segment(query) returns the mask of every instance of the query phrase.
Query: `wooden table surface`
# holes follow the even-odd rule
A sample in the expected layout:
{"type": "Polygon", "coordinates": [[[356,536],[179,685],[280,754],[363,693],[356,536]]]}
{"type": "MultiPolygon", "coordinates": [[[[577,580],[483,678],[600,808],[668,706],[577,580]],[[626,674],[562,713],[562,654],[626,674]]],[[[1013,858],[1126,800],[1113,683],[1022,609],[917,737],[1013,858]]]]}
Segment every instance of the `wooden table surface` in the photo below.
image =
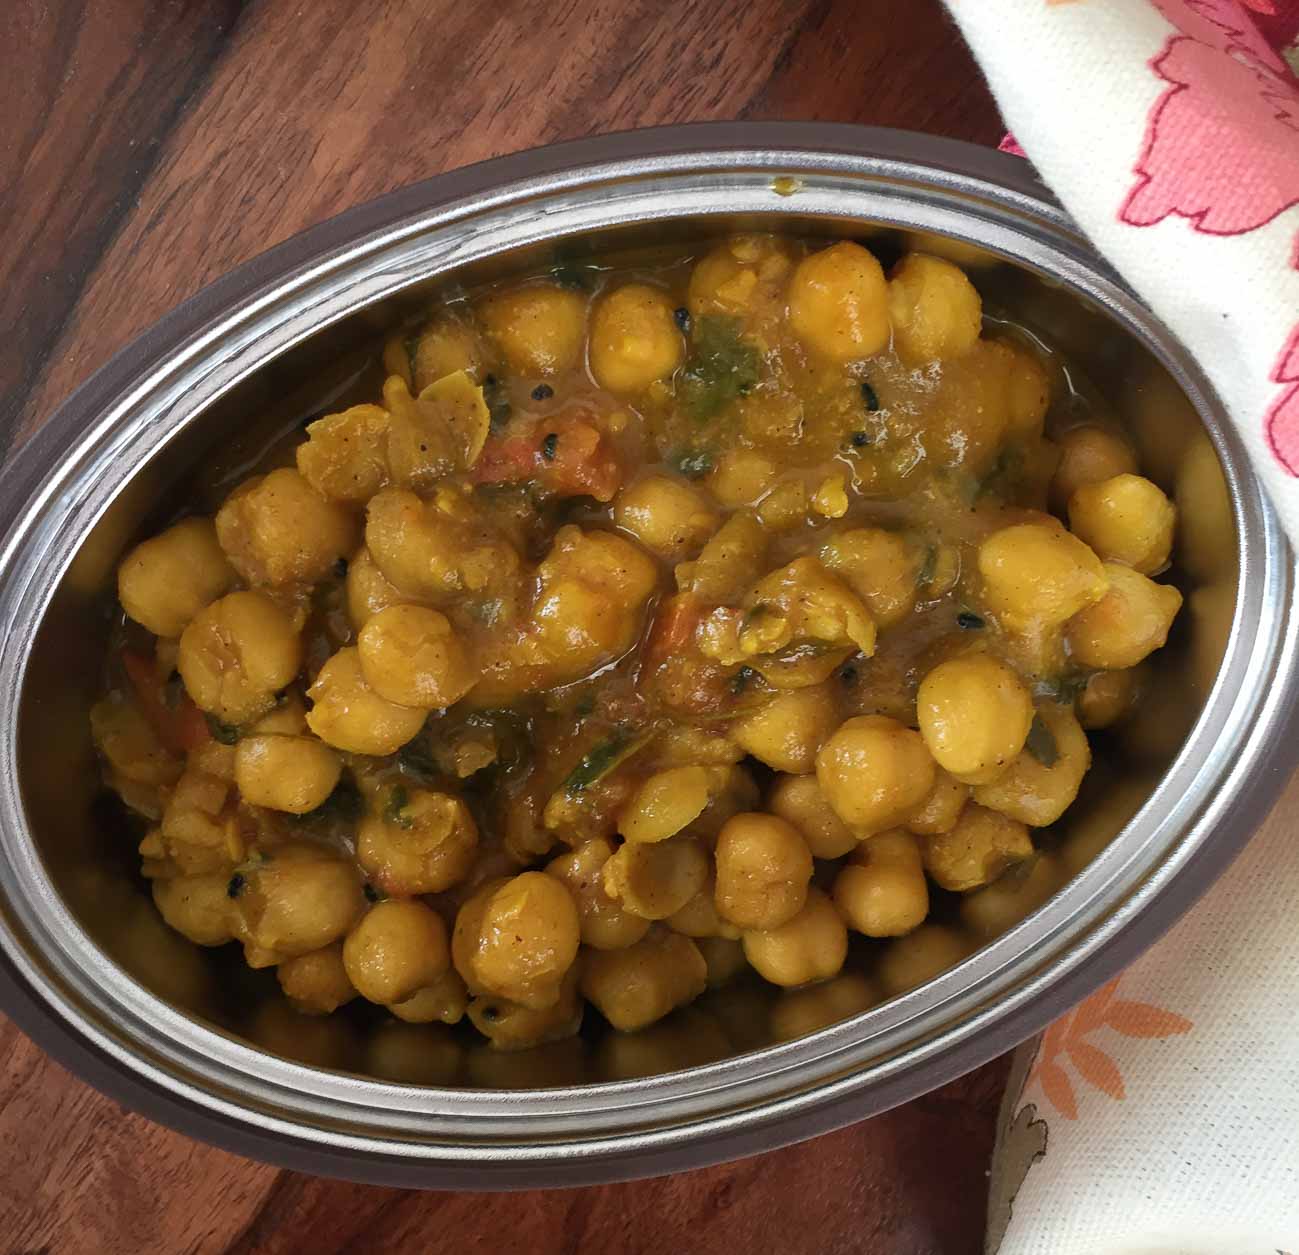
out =
{"type": "MultiPolygon", "coordinates": [[[[0,454],[31,431],[71,389],[164,311],[222,273],[300,229],[372,196],[459,165],[551,141],[652,124],[717,119],[809,119],[895,125],[995,144],[1001,130],[993,102],[937,0],[490,0],[476,5],[433,0],[4,0],[0,23],[0,454]]],[[[1004,1067],[1000,1062],[880,1118],[808,1144],[727,1166],[639,1184],[499,1196],[429,1194],[332,1182],[267,1167],[195,1143],[116,1106],[53,1064],[12,1026],[0,1020],[0,1253],[38,1253],[446,1251],[791,1252],[961,1255],[981,1249],[986,1169],[1004,1067]]]]}

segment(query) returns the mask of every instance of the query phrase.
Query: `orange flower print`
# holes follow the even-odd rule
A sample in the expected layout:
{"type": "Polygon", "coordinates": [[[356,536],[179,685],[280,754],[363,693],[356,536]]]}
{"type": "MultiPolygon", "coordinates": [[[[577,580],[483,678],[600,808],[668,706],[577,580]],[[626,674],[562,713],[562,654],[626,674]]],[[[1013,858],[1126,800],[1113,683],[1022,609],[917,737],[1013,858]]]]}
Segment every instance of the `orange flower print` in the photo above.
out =
{"type": "Polygon", "coordinates": [[[1046,1030],[1027,1084],[1038,1083],[1046,1100],[1067,1120],[1078,1119],[1077,1094],[1066,1061],[1084,1083],[1120,1102],[1126,1093],[1123,1076],[1115,1060],[1101,1047],[1085,1038],[1105,1026],[1125,1037],[1161,1039],[1189,1032],[1194,1025],[1188,1019],[1150,1004],[1116,997],[1120,978],[1113,979],[1046,1030]]]}

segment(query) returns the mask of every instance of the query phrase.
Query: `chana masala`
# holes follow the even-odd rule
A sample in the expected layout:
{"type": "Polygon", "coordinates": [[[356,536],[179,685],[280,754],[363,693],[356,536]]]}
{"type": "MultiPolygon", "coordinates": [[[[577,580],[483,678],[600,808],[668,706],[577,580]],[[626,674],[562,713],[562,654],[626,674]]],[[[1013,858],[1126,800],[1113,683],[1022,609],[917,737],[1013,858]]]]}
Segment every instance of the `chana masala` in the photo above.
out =
{"type": "Polygon", "coordinates": [[[227,494],[213,516],[186,516],[128,552],[117,571],[122,616],[91,725],[108,784],[141,819],[140,864],[165,923],[201,947],[238,943],[250,968],[271,968],[296,1009],[325,1016],[358,997],[413,1023],[469,1021],[497,1050],[519,1049],[575,1035],[590,1005],[616,1030],[638,1030],[745,972],[796,993],[777,1009],[777,1037],[816,1027],[925,979],[1049,895],[1065,875],[1042,835],[1073,802],[1090,763],[1089,732],[1119,722],[1141,699],[1142,659],[1162,646],[1183,599],[1167,581],[1175,511],[1100,404],[1044,343],[987,311],[961,264],[920,251],[882,262],[864,245],[747,234],[633,266],[593,259],[445,298],[383,346],[383,384],[364,402],[316,418],[227,494]]]}

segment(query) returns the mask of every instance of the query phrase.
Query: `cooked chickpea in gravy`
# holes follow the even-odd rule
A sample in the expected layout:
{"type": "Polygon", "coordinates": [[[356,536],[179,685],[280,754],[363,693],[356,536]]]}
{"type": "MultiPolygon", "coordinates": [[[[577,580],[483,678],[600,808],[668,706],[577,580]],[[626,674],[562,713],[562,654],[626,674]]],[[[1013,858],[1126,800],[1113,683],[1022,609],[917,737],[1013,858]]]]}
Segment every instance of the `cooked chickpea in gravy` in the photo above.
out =
{"type": "MultiPolygon", "coordinates": [[[[139,859],[163,920],[198,946],[238,945],[250,968],[272,968],[291,1007],[324,1017],[357,998],[376,1004],[395,1044],[410,1024],[462,1024],[499,1052],[557,1042],[602,1019],[618,1031],[642,1030],[705,993],[749,979],[787,990],[768,1029],[783,1040],[925,981],[1016,918],[1064,882],[1047,833],[1074,801],[1092,760],[1089,735],[1123,720],[1142,699],[1142,661],[1164,644],[1183,597],[1168,580],[1176,513],[1101,404],[1082,403],[1057,353],[987,309],[965,270],[939,256],[749,234],[635,263],[598,258],[447,297],[387,341],[370,392],[317,417],[222,492],[213,514],[186,516],[128,551],[117,570],[121,619],[91,724],[107,782],[140,821],[139,859]]],[[[649,1047],[613,1051],[615,1074],[646,1071],[649,1047]]]]}

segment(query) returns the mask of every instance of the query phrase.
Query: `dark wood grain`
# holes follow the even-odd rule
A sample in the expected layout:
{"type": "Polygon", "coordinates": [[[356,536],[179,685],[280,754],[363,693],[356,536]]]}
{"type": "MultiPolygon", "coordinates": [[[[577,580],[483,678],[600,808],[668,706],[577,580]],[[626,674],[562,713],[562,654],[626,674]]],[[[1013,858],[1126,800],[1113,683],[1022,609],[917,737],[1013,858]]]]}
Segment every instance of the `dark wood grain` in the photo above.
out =
{"type": "MultiPolygon", "coordinates": [[[[0,117],[0,307],[9,336],[0,346],[0,429],[11,414],[28,434],[71,389],[153,319],[216,276],[307,225],[376,194],[465,163],[557,139],[656,123],[729,118],[805,118],[905,126],[995,143],[1000,127],[990,97],[937,0],[760,0],[756,3],[614,0],[512,0],[475,6],[441,0],[261,0],[240,12],[236,0],[9,0],[0,13],[0,117]]],[[[0,1252],[118,1253],[477,1252],[851,1252],[869,1255],[960,1255],[980,1249],[986,1166],[1003,1067],[996,1063],[926,1098],[849,1130],[749,1161],[657,1181],[592,1189],[499,1196],[422,1194],[328,1182],[259,1165],[190,1141],[123,1110],[66,1074],[9,1024],[0,1026],[0,1252]]]]}
{"type": "Polygon", "coordinates": [[[21,416],[26,434],[79,382],[158,315],[218,275],[299,230],[359,201],[450,168],[541,143],[650,124],[743,117],[832,119],[909,126],[992,143],[1000,132],[995,108],[938,0],[915,0],[902,22],[890,0],[765,0],[761,3],[654,3],[650,0],[510,0],[498,6],[357,0],[309,5],[266,3],[247,10],[200,96],[178,122],[133,210],[85,282],[81,298],[21,416]]]}
{"type": "Polygon", "coordinates": [[[925,1097],[863,1124],[784,1150],[727,1165],[645,1182],[562,1191],[439,1194],[353,1185],[275,1170],[187,1140],[122,1109],[79,1084],[8,1025],[0,1037],[0,1249],[8,1255],[39,1251],[129,1255],[145,1250],[226,1255],[359,1255],[371,1251],[549,1255],[580,1250],[631,1255],[717,1255],[719,1251],[872,1255],[973,1255],[981,1249],[986,1172],[1005,1065],[1001,1060],[925,1097]]]}
{"type": "Polygon", "coordinates": [[[0,6],[0,43],[5,69],[0,76],[0,216],[4,237],[0,256],[0,416],[0,450],[25,396],[47,361],[87,278],[129,211],[177,117],[214,62],[240,8],[239,0],[127,0],[110,4],[58,0],[54,3],[16,3],[0,6]]]}

